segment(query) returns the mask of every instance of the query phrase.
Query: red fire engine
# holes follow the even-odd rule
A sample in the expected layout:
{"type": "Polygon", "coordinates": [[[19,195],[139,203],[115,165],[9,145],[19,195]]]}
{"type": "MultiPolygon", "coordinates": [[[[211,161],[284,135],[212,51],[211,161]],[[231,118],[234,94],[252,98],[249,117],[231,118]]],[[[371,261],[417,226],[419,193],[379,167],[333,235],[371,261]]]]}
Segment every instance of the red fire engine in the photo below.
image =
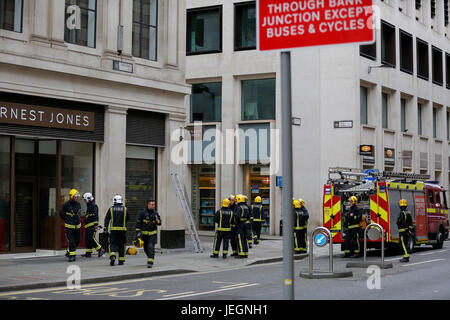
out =
{"type": "MultiPolygon", "coordinates": [[[[383,172],[376,170],[365,170],[350,168],[335,168],[329,168],[327,182],[324,186],[323,197],[323,226],[329,229],[333,236],[333,243],[340,243],[342,247],[345,231],[345,222],[349,196],[355,195],[358,199],[358,206],[362,211],[364,220],[361,224],[363,229],[370,223],[375,222],[384,228],[386,249],[393,246],[398,247],[399,234],[396,222],[400,212],[398,204],[399,200],[403,198],[407,200],[408,205],[407,209],[411,212],[415,228],[409,250],[413,252],[414,246],[431,245],[435,248],[442,248],[444,241],[449,235],[449,225],[448,208],[446,196],[446,190],[435,181],[427,181],[430,176],[409,173],[383,172]]],[[[381,238],[374,241],[367,239],[367,248],[381,248],[381,238]]]]}

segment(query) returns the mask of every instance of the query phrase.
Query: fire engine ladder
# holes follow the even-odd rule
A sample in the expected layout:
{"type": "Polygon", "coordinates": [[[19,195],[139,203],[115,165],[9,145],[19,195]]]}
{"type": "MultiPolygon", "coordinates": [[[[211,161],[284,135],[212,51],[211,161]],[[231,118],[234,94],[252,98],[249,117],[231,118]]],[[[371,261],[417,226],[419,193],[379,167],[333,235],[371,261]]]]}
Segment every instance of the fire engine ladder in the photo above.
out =
{"type": "Polygon", "coordinates": [[[194,218],[193,220],[192,212],[182,185],[177,173],[171,173],[171,178],[176,191],[176,195],[180,202],[184,215],[187,227],[194,247],[194,252],[198,253],[204,252],[203,251],[195,223],[194,218]]]}

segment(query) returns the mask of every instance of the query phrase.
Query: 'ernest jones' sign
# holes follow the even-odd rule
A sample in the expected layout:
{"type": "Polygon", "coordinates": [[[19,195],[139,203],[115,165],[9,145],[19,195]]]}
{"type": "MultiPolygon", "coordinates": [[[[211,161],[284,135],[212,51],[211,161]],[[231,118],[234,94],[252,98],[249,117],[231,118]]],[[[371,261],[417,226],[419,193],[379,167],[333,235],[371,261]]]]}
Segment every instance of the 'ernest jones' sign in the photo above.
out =
{"type": "Polygon", "coordinates": [[[258,0],[258,22],[259,50],[276,50],[301,47],[348,43],[370,43],[374,41],[374,29],[372,0],[258,0]]]}

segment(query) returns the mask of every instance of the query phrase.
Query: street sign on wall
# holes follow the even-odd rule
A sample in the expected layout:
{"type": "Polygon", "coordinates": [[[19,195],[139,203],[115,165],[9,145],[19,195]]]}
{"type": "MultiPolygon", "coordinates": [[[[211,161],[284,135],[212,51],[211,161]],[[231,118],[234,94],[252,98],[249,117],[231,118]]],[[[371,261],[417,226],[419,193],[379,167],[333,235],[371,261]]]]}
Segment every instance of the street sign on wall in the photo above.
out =
{"type": "Polygon", "coordinates": [[[372,43],[375,39],[374,35],[373,10],[373,0],[258,0],[258,21],[257,25],[259,50],[277,50],[302,47],[349,43],[372,43]]]}

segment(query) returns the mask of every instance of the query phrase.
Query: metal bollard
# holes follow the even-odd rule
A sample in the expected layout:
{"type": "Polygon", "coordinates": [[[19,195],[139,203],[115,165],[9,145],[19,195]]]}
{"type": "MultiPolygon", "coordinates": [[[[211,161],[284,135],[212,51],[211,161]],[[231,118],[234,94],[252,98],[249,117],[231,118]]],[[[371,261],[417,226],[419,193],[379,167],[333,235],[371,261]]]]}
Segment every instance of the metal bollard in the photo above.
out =
{"type": "Polygon", "coordinates": [[[381,233],[382,240],[381,245],[381,262],[384,263],[384,248],[385,234],[384,230],[381,225],[380,225],[376,223],[372,223],[368,225],[367,225],[364,231],[364,262],[366,262],[367,258],[367,233],[369,229],[369,228],[376,227],[381,233]]]}

